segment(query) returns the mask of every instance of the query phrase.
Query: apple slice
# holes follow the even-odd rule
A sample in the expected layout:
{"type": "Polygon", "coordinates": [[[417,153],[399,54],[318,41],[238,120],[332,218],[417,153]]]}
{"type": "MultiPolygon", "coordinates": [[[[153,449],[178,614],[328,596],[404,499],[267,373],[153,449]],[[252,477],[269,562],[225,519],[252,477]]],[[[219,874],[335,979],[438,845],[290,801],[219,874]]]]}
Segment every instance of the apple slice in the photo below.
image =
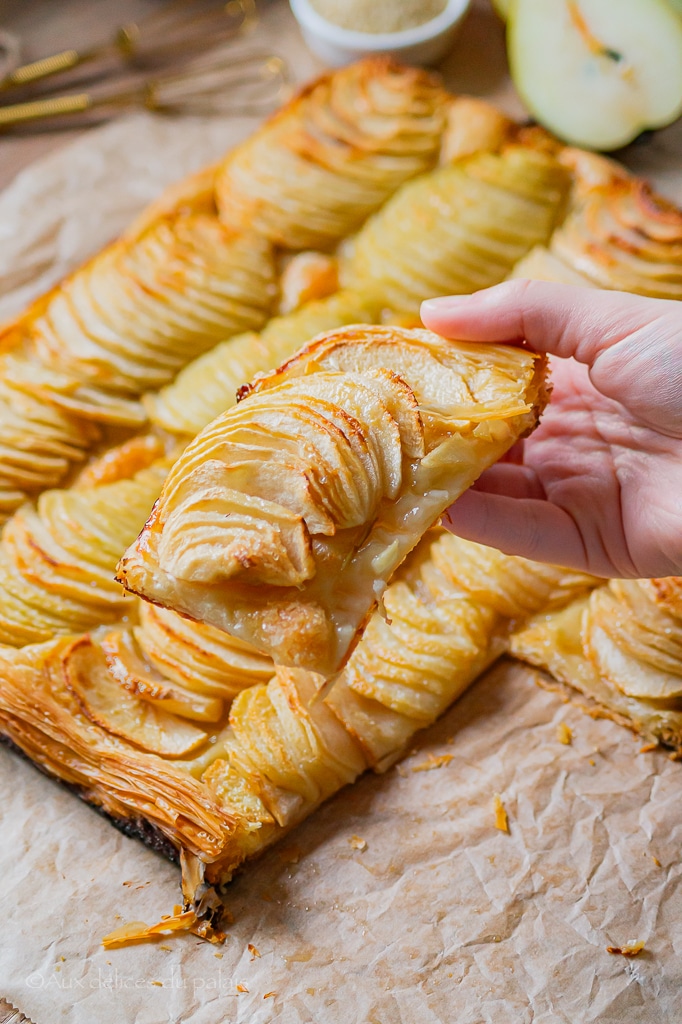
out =
{"type": "Polygon", "coordinates": [[[535,119],[569,143],[592,149],[612,150],[628,143],[645,129],[664,127],[682,113],[682,22],[665,0],[511,0],[508,25],[508,49],[512,77],[521,96],[535,119]]]}
{"type": "Polygon", "coordinates": [[[76,640],[68,646],[62,655],[62,666],[67,689],[74,695],[86,717],[107,732],[120,737],[144,750],[169,758],[185,757],[205,744],[208,738],[206,732],[185,720],[158,708],[130,692],[111,675],[103,651],[87,635],[76,640]]]}
{"type": "Polygon", "coordinates": [[[220,721],[224,709],[223,701],[216,697],[209,697],[168,681],[143,660],[136,648],[131,633],[124,631],[113,631],[100,638],[99,643],[110,675],[119,684],[136,697],[153,705],[162,710],[188,719],[212,723],[220,721]]]}

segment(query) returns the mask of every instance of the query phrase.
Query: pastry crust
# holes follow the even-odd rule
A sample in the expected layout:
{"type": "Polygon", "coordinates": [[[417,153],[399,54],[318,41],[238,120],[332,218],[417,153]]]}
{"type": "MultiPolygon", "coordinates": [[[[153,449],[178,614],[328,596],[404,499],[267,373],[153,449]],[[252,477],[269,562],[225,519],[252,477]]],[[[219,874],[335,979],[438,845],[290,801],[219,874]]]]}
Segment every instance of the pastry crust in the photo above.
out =
{"type": "Polygon", "coordinates": [[[26,499],[60,483],[112,426],[138,431],[146,425],[146,412],[139,400],[141,392],[165,386],[186,363],[225,338],[263,325],[278,299],[274,241],[293,249],[308,247],[306,232],[316,244],[320,233],[307,226],[320,223],[326,243],[360,225],[401,183],[437,163],[449,97],[433,77],[380,58],[326,76],[312,85],[226,159],[172,187],[134,222],[128,231],[0,331],[0,517],[6,517],[26,499]]]}
{"type": "Polygon", "coordinates": [[[222,222],[237,230],[253,229],[286,249],[326,248],[354,230],[404,182],[436,165],[450,99],[437,77],[416,68],[406,68],[385,57],[373,57],[324,76],[304,88],[299,95],[226,159],[217,173],[216,192],[222,222]]]}
{"type": "Polygon", "coordinates": [[[175,847],[205,863],[208,881],[224,883],[244,860],[258,854],[369,766],[381,771],[399,756],[416,731],[432,722],[507,645],[512,621],[548,605],[558,607],[596,582],[591,578],[505,556],[458,539],[439,528],[429,532],[386,589],[384,615],[376,611],[365,634],[325,701],[319,698],[320,678],[309,672],[278,667],[219,632],[144,605],[138,627],[120,627],[0,653],[0,729],[38,765],[69,784],[115,819],[163,836],[175,847]]]}
{"type": "Polygon", "coordinates": [[[543,361],[523,349],[453,343],[423,330],[355,326],[320,336],[281,368],[244,389],[242,402],[212,423],[191,443],[173,468],[145,528],[119,565],[118,579],[132,592],[228,631],[273,656],[277,662],[330,674],[343,664],[393,571],[445,508],[519,437],[533,428],[546,399],[543,361]]]}

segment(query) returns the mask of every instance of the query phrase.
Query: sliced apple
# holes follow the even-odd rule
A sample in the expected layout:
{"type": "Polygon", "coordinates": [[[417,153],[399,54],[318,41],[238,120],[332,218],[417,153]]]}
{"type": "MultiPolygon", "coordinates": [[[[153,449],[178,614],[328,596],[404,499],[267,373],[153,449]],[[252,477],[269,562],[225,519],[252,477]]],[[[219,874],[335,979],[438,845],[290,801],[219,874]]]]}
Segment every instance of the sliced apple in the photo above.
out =
{"type": "Polygon", "coordinates": [[[200,748],[207,740],[207,733],[184,720],[159,709],[131,693],[111,676],[102,650],[87,635],[72,643],[61,656],[66,686],[76,698],[85,716],[106,731],[122,738],[144,750],[169,758],[184,757],[200,748]]]}
{"type": "Polygon", "coordinates": [[[223,713],[223,701],[215,697],[208,697],[179,685],[171,683],[145,662],[138,652],[131,634],[127,632],[113,631],[108,633],[99,641],[107,666],[112,677],[130,693],[162,710],[194,720],[213,723],[219,721],[223,713]]]}
{"type": "Polygon", "coordinates": [[[521,96],[536,120],[566,141],[586,148],[609,150],[625,145],[645,129],[663,127],[677,118],[682,111],[682,22],[665,0],[512,0],[508,25],[508,49],[512,77],[521,96]]]}

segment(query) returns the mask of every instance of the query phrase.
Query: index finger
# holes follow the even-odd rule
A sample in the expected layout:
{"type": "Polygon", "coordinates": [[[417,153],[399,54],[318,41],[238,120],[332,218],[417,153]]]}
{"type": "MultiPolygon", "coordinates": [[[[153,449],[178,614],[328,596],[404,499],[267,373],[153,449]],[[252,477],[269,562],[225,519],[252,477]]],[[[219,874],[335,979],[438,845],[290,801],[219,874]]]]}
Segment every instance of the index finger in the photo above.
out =
{"type": "Polygon", "coordinates": [[[421,316],[426,327],[444,336],[464,341],[526,343],[535,350],[565,358],[571,357],[591,366],[599,354],[670,311],[677,304],[666,300],[644,298],[624,293],[530,280],[513,280],[470,295],[429,299],[421,305],[421,316]]]}

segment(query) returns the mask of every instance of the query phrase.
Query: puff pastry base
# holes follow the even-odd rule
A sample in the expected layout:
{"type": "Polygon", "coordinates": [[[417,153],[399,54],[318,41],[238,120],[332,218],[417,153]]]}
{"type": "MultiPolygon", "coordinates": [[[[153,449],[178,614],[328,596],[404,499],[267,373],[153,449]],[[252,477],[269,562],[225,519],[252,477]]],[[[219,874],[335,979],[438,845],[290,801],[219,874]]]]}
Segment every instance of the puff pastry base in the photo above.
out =
{"type": "Polygon", "coordinates": [[[425,330],[355,326],[320,336],[281,368],[244,389],[244,399],[198,435],[176,463],[142,533],[119,564],[118,578],[130,592],[225,630],[272,656],[278,664],[308,668],[328,677],[342,666],[395,569],[442,512],[521,436],[532,429],[546,400],[544,361],[520,348],[451,343],[425,330]]]}

